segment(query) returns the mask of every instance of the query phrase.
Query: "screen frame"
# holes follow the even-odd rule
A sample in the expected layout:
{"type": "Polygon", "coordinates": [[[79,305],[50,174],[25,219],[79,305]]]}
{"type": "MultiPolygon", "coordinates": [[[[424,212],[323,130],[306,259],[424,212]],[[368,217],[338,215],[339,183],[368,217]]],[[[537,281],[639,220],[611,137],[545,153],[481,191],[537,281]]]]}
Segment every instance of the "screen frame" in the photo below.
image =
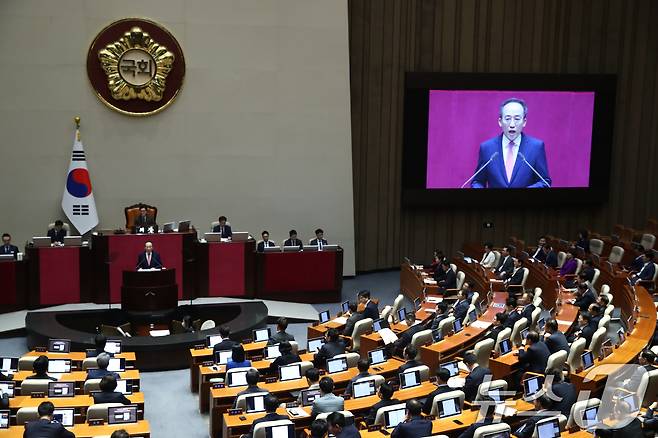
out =
{"type": "Polygon", "coordinates": [[[529,205],[599,204],[608,200],[609,193],[617,81],[617,76],[608,74],[545,74],[523,73],[462,73],[406,72],[405,79],[401,189],[402,204],[407,207],[438,206],[500,205],[506,203],[529,205]],[[590,173],[589,188],[515,189],[426,189],[427,174],[429,98],[429,90],[549,91],[589,91],[595,93],[590,162],[590,173]]]}

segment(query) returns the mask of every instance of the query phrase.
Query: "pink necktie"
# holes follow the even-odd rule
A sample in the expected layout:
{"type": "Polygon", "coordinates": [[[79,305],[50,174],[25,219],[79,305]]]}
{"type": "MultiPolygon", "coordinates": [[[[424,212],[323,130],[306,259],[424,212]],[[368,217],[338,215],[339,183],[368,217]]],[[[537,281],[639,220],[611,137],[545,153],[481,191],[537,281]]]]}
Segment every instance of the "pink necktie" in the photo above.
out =
{"type": "Polygon", "coordinates": [[[151,254],[149,253],[148,252],[146,257],[147,259],[147,263],[150,267],[151,261],[151,254]]]}
{"type": "Polygon", "coordinates": [[[513,153],[514,144],[511,140],[507,146],[507,150],[505,156],[505,166],[508,183],[511,182],[512,175],[514,166],[513,153]]]}

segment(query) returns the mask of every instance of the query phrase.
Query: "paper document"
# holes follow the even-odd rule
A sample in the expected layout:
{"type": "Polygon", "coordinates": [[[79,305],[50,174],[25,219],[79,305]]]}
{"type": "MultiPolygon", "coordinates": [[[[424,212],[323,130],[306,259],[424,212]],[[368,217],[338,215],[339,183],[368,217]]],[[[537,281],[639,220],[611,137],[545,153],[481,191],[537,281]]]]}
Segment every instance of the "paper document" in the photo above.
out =
{"type": "Polygon", "coordinates": [[[436,311],[436,309],[434,308],[425,308],[427,309],[422,309],[427,313],[435,313],[436,311]]]}
{"type": "Polygon", "coordinates": [[[456,377],[450,377],[447,383],[450,388],[462,388],[465,384],[465,378],[454,376],[456,377]]]}
{"type": "Polygon", "coordinates": [[[443,299],[442,297],[428,296],[425,301],[429,303],[438,303],[442,301],[443,301],[443,299]]]}
{"type": "Polygon", "coordinates": [[[497,302],[491,304],[491,307],[496,308],[503,308],[505,307],[505,303],[501,303],[497,302]]]}
{"type": "Polygon", "coordinates": [[[298,407],[294,408],[287,408],[286,410],[290,417],[307,417],[311,416],[303,409],[298,407]]]}
{"type": "Polygon", "coordinates": [[[347,320],[347,318],[345,317],[337,317],[333,319],[333,322],[343,325],[346,324],[347,320]]]}
{"type": "Polygon", "coordinates": [[[157,337],[166,336],[170,334],[170,331],[168,330],[150,330],[150,336],[157,337]]]}
{"type": "Polygon", "coordinates": [[[477,320],[472,323],[471,322],[471,326],[476,328],[485,329],[489,328],[491,324],[490,322],[480,321],[481,320],[477,320]]]}
{"type": "Polygon", "coordinates": [[[558,324],[571,326],[573,322],[571,321],[556,319],[556,321],[558,324]]]}
{"type": "Polygon", "coordinates": [[[398,339],[397,335],[389,328],[382,328],[382,329],[378,331],[384,342],[386,346],[387,345],[394,342],[398,339]]]}
{"type": "Polygon", "coordinates": [[[427,278],[426,278],[423,280],[424,284],[432,285],[436,285],[437,283],[437,281],[427,278]]]}

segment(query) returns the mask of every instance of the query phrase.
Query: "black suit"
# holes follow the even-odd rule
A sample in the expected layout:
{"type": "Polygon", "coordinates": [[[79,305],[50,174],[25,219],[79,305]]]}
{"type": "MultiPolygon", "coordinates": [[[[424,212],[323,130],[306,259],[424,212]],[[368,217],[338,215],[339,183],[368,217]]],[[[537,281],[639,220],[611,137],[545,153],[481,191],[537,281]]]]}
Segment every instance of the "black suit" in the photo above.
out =
{"type": "Polygon", "coordinates": [[[486,375],[490,375],[491,371],[487,368],[479,366],[472,370],[466,378],[464,387],[462,389],[465,395],[465,400],[470,402],[474,400],[477,394],[478,387],[483,381],[486,375]]]}
{"type": "Polygon", "coordinates": [[[557,254],[553,251],[551,251],[547,253],[545,263],[548,266],[555,269],[555,267],[556,269],[558,264],[557,259],[557,254]]]}
{"type": "Polygon", "coordinates": [[[147,228],[150,226],[154,226],[157,224],[156,223],[152,216],[151,216],[147,214],[144,218],[140,215],[135,219],[134,224],[134,228],[136,229],[142,227],[147,228]]]}
{"type": "Polygon", "coordinates": [[[320,243],[322,247],[327,245],[328,243],[326,239],[320,239],[315,238],[315,239],[310,240],[309,245],[314,246],[319,246],[320,243]]]}
{"type": "Polygon", "coordinates": [[[19,251],[18,247],[13,245],[3,245],[0,249],[0,254],[13,254],[14,258],[16,258],[19,251]]]}
{"type": "Polygon", "coordinates": [[[213,232],[217,233],[221,233],[221,238],[228,238],[232,236],[232,230],[230,225],[226,225],[222,226],[218,224],[213,227],[213,232]]]}
{"type": "Polygon", "coordinates": [[[575,386],[573,384],[566,382],[554,383],[551,388],[553,393],[560,399],[554,402],[552,410],[559,411],[564,415],[568,417],[572,406],[577,400],[577,394],[575,386]]]}
{"type": "Polygon", "coordinates": [[[499,333],[502,331],[506,328],[504,325],[500,324],[500,325],[492,327],[492,328],[488,335],[487,334],[487,338],[492,339],[496,343],[499,333]]]}
{"type": "Polygon", "coordinates": [[[127,398],[126,398],[124,394],[120,392],[114,392],[103,391],[93,394],[94,402],[95,404],[104,403],[121,403],[125,405],[131,404],[131,401],[127,398]]]}
{"type": "Polygon", "coordinates": [[[464,317],[465,318],[468,311],[469,305],[470,307],[470,302],[466,300],[462,300],[457,302],[456,302],[453,308],[453,314],[456,320],[463,321],[464,317]]]}
{"type": "Polygon", "coordinates": [[[475,423],[468,427],[463,433],[458,436],[458,438],[473,438],[475,432],[478,428],[483,426],[492,424],[493,422],[493,418],[485,418],[481,421],[475,423]]]}
{"type": "Polygon", "coordinates": [[[545,371],[550,352],[547,346],[542,342],[537,342],[537,343],[530,345],[527,350],[519,350],[519,364],[522,370],[526,372],[531,372],[543,374],[545,371]]]}
{"type": "Polygon", "coordinates": [[[421,362],[414,360],[410,360],[401,365],[398,369],[398,374],[400,374],[409,369],[423,365],[425,364],[421,362]]]}
{"type": "Polygon", "coordinates": [[[590,305],[596,302],[596,294],[589,288],[582,296],[574,301],[574,305],[579,307],[582,312],[588,311],[590,305]]]}
{"type": "Polygon", "coordinates": [[[438,282],[438,286],[444,290],[449,289],[455,289],[456,287],[456,274],[451,268],[446,271],[445,272],[445,278],[442,280],[438,282]]]}
{"type": "Polygon", "coordinates": [[[643,431],[642,424],[638,418],[633,418],[631,422],[622,427],[618,429],[597,429],[597,436],[608,438],[616,438],[637,437],[641,437],[645,436],[643,431]]]}
{"type": "Polygon", "coordinates": [[[435,315],[428,327],[429,329],[434,330],[438,329],[440,322],[447,318],[449,316],[447,313],[439,314],[435,313],[435,315]]]}
{"type": "Polygon", "coordinates": [[[594,268],[590,266],[591,267],[583,267],[582,270],[582,274],[584,275],[584,279],[589,282],[591,283],[593,280],[595,274],[595,270],[594,268]]]}
{"type": "Polygon", "coordinates": [[[366,318],[370,318],[374,321],[379,318],[379,314],[378,307],[373,301],[369,301],[366,305],[363,314],[364,315],[364,319],[366,318]]]}
{"type": "Polygon", "coordinates": [[[326,360],[330,359],[339,354],[344,354],[346,350],[346,346],[343,340],[339,340],[335,342],[326,342],[315,355],[314,359],[316,366],[322,367],[326,366],[326,360]]]}
{"type": "Polygon", "coordinates": [[[247,436],[250,438],[253,437],[253,434],[255,427],[258,423],[272,421],[284,420],[288,420],[290,418],[289,417],[285,415],[281,415],[274,413],[267,413],[264,417],[257,419],[252,422],[252,425],[250,430],[247,436]]]}
{"type": "Polygon", "coordinates": [[[232,350],[233,346],[239,345],[239,343],[233,341],[227,338],[225,339],[224,339],[220,342],[214,345],[213,350],[213,354],[219,351],[228,351],[232,350]]]}
{"type": "Polygon", "coordinates": [[[537,247],[535,251],[533,252],[531,256],[532,258],[541,262],[545,262],[547,257],[547,253],[544,247],[537,247]]]}
{"type": "Polygon", "coordinates": [[[587,349],[588,348],[592,338],[594,331],[590,325],[588,325],[584,327],[579,327],[579,328],[570,339],[572,343],[576,338],[581,337],[585,339],[586,341],[585,348],[587,349]]]}
{"type": "Polygon", "coordinates": [[[162,268],[163,266],[159,253],[152,251],[150,258],[150,264],[145,251],[144,251],[138,255],[138,259],[136,268],[139,269],[162,268]]]}
{"type": "Polygon", "coordinates": [[[53,228],[49,230],[48,229],[47,236],[51,238],[51,242],[57,242],[64,243],[64,238],[67,234],[66,230],[62,228],[61,230],[57,231],[57,230],[53,228]]]}
{"type": "Polygon", "coordinates": [[[557,331],[554,333],[550,334],[550,336],[546,337],[544,341],[549,350],[551,354],[555,353],[561,350],[569,352],[570,348],[565,335],[561,331],[557,331]]]}
{"type": "Polygon", "coordinates": [[[412,438],[423,437],[431,435],[432,427],[432,422],[419,416],[413,417],[409,420],[398,424],[391,434],[391,438],[412,438]]]}
{"type": "Polygon", "coordinates": [[[403,350],[410,344],[413,337],[416,333],[425,330],[425,327],[420,323],[408,328],[401,333],[399,338],[393,343],[387,346],[388,351],[398,356],[402,356],[403,350]]]}
{"type": "Polygon", "coordinates": [[[34,374],[27,377],[25,378],[28,379],[42,379],[54,381],[58,381],[58,379],[54,377],[50,376],[46,373],[42,374],[34,374]]]}
{"type": "Polygon", "coordinates": [[[521,427],[520,427],[514,432],[514,436],[518,438],[532,438],[537,422],[538,422],[544,419],[551,418],[544,415],[543,416],[540,412],[524,421],[521,427]]]}
{"type": "Polygon", "coordinates": [[[368,425],[372,425],[375,420],[377,411],[381,408],[391,406],[396,404],[400,404],[400,401],[396,399],[391,399],[389,400],[381,400],[374,405],[373,405],[368,414],[365,418],[365,420],[368,425]]]}
{"type": "Polygon", "coordinates": [[[524,271],[522,267],[518,268],[515,268],[515,269],[508,278],[507,281],[507,285],[516,286],[521,285],[523,280],[524,272],[524,271]]]}
{"type": "Polygon", "coordinates": [[[532,314],[534,311],[536,307],[531,303],[532,304],[527,304],[523,309],[521,313],[521,317],[525,317],[528,321],[528,325],[530,325],[532,321],[532,314]]]}
{"type": "Polygon", "coordinates": [[[521,313],[517,310],[515,309],[508,314],[508,318],[505,323],[505,327],[507,328],[511,328],[513,329],[515,323],[522,318],[521,313]]]}
{"type": "Polygon", "coordinates": [[[25,438],[75,438],[75,435],[71,432],[65,429],[59,422],[42,419],[30,421],[25,425],[25,430],[23,436],[25,438]]]}
{"type": "Polygon", "coordinates": [[[427,415],[431,413],[434,397],[438,395],[452,391],[453,389],[446,384],[437,386],[435,390],[430,393],[426,399],[423,405],[422,412],[427,415]]]}
{"type": "Polygon", "coordinates": [[[348,318],[343,331],[343,335],[351,337],[353,332],[354,327],[357,322],[363,319],[364,319],[364,314],[359,312],[354,312],[348,318]]]}
{"type": "Polygon", "coordinates": [[[514,268],[513,264],[513,260],[512,256],[502,257],[502,255],[498,265],[495,270],[495,273],[499,274],[503,272],[505,272],[507,276],[511,273],[514,268]]]}
{"type": "Polygon", "coordinates": [[[286,240],[285,239],[284,246],[297,246],[301,249],[303,249],[303,242],[299,239],[292,239],[290,238],[286,240]]]}
{"type": "Polygon", "coordinates": [[[267,247],[272,247],[276,246],[274,243],[274,242],[268,240],[267,242],[263,241],[259,242],[257,246],[257,252],[264,252],[265,245],[267,244],[267,247]]]}
{"type": "Polygon", "coordinates": [[[290,354],[283,355],[276,358],[270,365],[269,370],[273,373],[277,373],[280,366],[288,365],[297,362],[301,362],[300,356],[295,354],[290,353],[290,354]]]}

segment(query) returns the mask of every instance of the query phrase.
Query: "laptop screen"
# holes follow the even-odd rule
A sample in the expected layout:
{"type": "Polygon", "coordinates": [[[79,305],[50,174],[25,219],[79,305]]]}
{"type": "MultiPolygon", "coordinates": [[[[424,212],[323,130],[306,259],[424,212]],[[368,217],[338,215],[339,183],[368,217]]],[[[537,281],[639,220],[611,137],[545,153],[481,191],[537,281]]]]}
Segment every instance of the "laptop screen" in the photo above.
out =
{"type": "Polygon", "coordinates": [[[404,421],[406,417],[406,408],[403,407],[399,409],[387,411],[385,413],[385,418],[386,428],[394,428],[400,423],[404,421]]]}
{"type": "Polygon", "coordinates": [[[266,359],[274,359],[277,357],[281,356],[281,353],[279,349],[279,344],[268,346],[267,346],[264,351],[264,355],[266,359]]]}
{"type": "Polygon", "coordinates": [[[462,321],[460,320],[455,320],[453,323],[453,329],[454,333],[457,333],[461,331],[463,327],[462,325],[462,321]]]}
{"type": "Polygon", "coordinates": [[[341,304],[341,309],[343,313],[345,313],[349,312],[349,301],[346,301],[341,304]]]}
{"type": "Polygon", "coordinates": [[[407,312],[406,308],[402,308],[397,311],[398,322],[399,321],[401,322],[406,320],[406,316],[407,312]]]}
{"type": "Polygon", "coordinates": [[[524,340],[526,339],[529,332],[529,328],[526,328],[522,330],[520,334],[521,334],[521,338],[524,340]]]}
{"type": "Polygon", "coordinates": [[[225,364],[231,359],[232,355],[232,351],[230,350],[219,350],[221,351],[216,351],[214,354],[214,363],[223,365],[225,364]]]}
{"type": "Polygon", "coordinates": [[[459,373],[458,362],[456,359],[455,361],[451,361],[443,363],[439,365],[439,368],[443,368],[447,369],[450,373],[450,377],[454,377],[458,375],[459,373]]]}
{"type": "Polygon", "coordinates": [[[294,424],[289,424],[285,425],[271,426],[265,428],[265,434],[266,438],[295,438],[295,433],[294,424]]]}
{"type": "Polygon", "coordinates": [[[533,376],[523,381],[524,393],[524,398],[529,398],[533,396],[541,389],[543,384],[544,378],[543,376],[533,376]]]}
{"type": "Polygon", "coordinates": [[[384,328],[388,327],[388,325],[385,320],[380,318],[380,319],[375,320],[373,323],[373,330],[377,332],[384,328]]]}
{"type": "Polygon", "coordinates": [[[9,427],[10,411],[8,410],[0,410],[0,429],[8,429],[9,427]]]}
{"type": "Polygon", "coordinates": [[[593,366],[594,363],[593,354],[591,351],[586,351],[581,355],[583,365],[583,369],[587,369],[593,366]]]}
{"type": "Polygon", "coordinates": [[[0,360],[0,371],[5,372],[13,372],[17,371],[18,367],[18,358],[6,357],[1,357],[0,360]]]}
{"type": "Polygon", "coordinates": [[[312,405],[315,399],[321,395],[319,394],[321,394],[319,389],[309,389],[305,390],[301,390],[301,398],[302,406],[308,406],[312,405]]]}
{"type": "Polygon", "coordinates": [[[634,393],[629,393],[629,394],[622,396],[620,399],[628,404],[632,413],[639,411],[639,408],[638,403],[636,397],[634,393]]]}
{"type": "Polygon", "coordinates": [[[583,421],[585,428],[588,428],[598,424],[597,414],[598,412],[598,406],[596,406],[585,409],[583,413],[583,421]]]}
{"type": "Polygon", "coordinates": [[[420,377],[420,373],[417,369],[416,371],[407,372],[399,374],[400,385],[400,389],[404,389],[421,385],[420,377]]]}
{"type": "Polygon", "coordinates": [[[537,323],[537,326],[539,331],[543,331],[545,326],[545,320],[544,318],[540,318],[537,323]]]}
{"type": "Polygon", "coordinates": [[[375,365],[386,361],[386,356],[384,350],[385,349],[376,349],[368,352],[369,357],[371,365],[375,365]]]}
{"type": "Polygon", "coordinates": [[[120,392],[124,394],[124,395],[128,395],[132,394],[132,380],[128,380],[121,379],[117,380],[117,386],[115,390],[116,392],[120,392]]]}
{"type": "Polygon", "coordinates": [[[9,398],[14,397],[15,389],[15,382],[0,382],[0,395],[7,394],[8,394],[9,398]]]}
{"type": "Polygon", "coordinates": [[[461,415],[461,408],[458,396],[455,398],[450,398],[452,399],[443,400],[438,403],[439,418],[443,418],[455,415],[461,415]]]}
{"type": "Polygon", "coordinates": [[[319,313],[319,322],[322,323],[328,322],[330,319],[330,314],[329,310],[325,310],[325,311],[319,313]]]}
{"type": "Polygon", "coordinates": [[[617,330],[617,332],[619,339],[619,343],[622,344],[625,340],[625,332],[623,328],[621,328],[617,330]]]}
{"type": "Polygon", "coordinates": [[[413,302],[413,306],[415,310],[419,309],[420,307],[420,299],[418,298],[414,298],[413,302]]]}
{"type": "Polygon", "coordinates": [[[374,380],[368,380],[363,382],[353,383],[353,394],[354,398],[359,398],[374,395],[376,390],[375,389],[375,384],[374,380]]]}
{"type": "Polygon", "coordinates": [[[53,412],[53,419],[61,424],[65,427],[72,427],[74,423],[74,408],[56,408],[53,412]]]}
{"type": "Polygon", "coordinates": [[[108,367],[108,371],[117,372],[121,372],[125,371],[125,358],[110,358],[110,361],[108,367]]]}
{"type": "Polygon", "coordinates": [[[348,369],[347,360],[344,356],[340,358],[330,359],[327,360],[327,372],[330,373],[342,372],[348,369]]]}
{"type": "Polygon", "coordinates": [[[108,424],[111,425],[115,424],[134,423],[138,422],[137,415],[137,405],[127,405],[123,406],[118,406],[108,407],[108,424]]]}
{"type": "Polygon", "coordinates": [[[75,394],[75,382],[49,382],[48,387],[48,397],[73,397],[75,394]]]}
{"type": "Polygon", "coordinates": [[[228,373],[227,372],[228,380],[228,386],[230,387],[247,385],[246,376],[247,372],[246,370],[244,371],[228,373]]]}
{"type": "Polygon", "coordinates": [[[504,355],[508,353],[512,350],[512,347],[511,342],[509,338],[505,338],[499,343],[500,355],[504,355]]]}
{"type": "Polygon", "coordinates": [[[253,338],[254,342],[258,342],[267,341],[270,337],[270,330],[269,328],[265,328],[263,329],[259,329],[253,330],[253,338]]]}
{"type": "Polygon", "coordinates": [[[48,346],[48,352],[59,353],[70,353],[70,340],[66,339],[50,339],[48,346]]]}
{"type": "Polygon", "coordinates": [[[121,341],[117,340],[108,340],[105,345],[104,350],[109,353],[116,354],[122,353],[121,352],[121,341]]]}
{"type": "Polygon", "coordinates": [[[301,378],[301,364],[293,364],[279,367],[279,372],[281,382],[282,381],[297,379],[301,378]]]}
{"type": "Polygon", "coordinates": [[[209,349],[210,348],[214,347],[215,344],[219,343],[223,340],[221,336],[219,335],[208,335],[206,338],[206,345],[209,349]]]}
{"type": "Polygon", "coordinates": [[[318,351],[323,346],[325,342],[325,338],[310,338],[312,339],[308,339],[307,348],[307,352],[310,353],[314,353],[318,351]]]}
{"type": "Polygon", "coordinates": [[[434,342],[438,342],[442,340],[443,339],[443,335],[442,330],[437,328],[432,333],[433,338],[434,342]]]}
{"type": "Polygon", "coordinates": [[[264,399],[267,394],[261,394],[245,397],[246,405],[246,413],[264,412],[265,410],[264,403],[264,399]]]}
{"type": "Polygon", "coordinates": [[[67,359],[50,359],[48,363],[48,373],[69,373],[71,369],[71,360],[67,359]]]}
{"type": "Polygon", "coordinates": [[[477,320],[477,313],[475,309],[474,309],[470,312],[469,313],[469,320],[471,323],[477,320]]]}
{"type": "Polygon", "coordinates": [[[536,438],[558,438],[562,435],[560,433],[559,420],[556,418],[549,418],[551,419],[544,420],[537,423],[536,428],[536,438]]]}

